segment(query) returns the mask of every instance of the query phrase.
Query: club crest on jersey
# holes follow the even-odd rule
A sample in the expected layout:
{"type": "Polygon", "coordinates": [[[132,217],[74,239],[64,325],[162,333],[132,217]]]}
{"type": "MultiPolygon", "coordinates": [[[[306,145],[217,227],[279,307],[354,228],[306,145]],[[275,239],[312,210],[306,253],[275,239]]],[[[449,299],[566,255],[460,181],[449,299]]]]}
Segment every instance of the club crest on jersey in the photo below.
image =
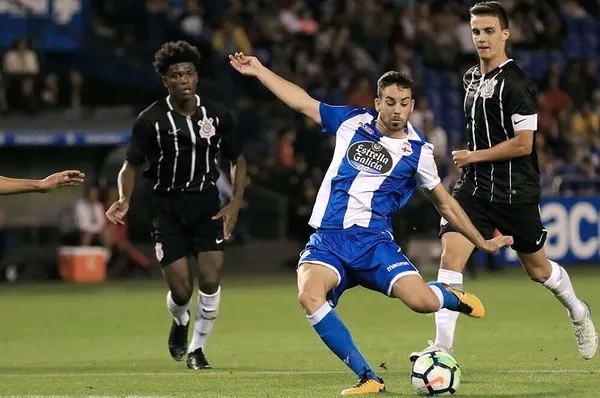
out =
{"type": "Polygon", "coordinates": [[[387,150],[378,142],[366,141],[359,141],[350,145],[347,151],[346,157],[351,166],[360,171],[363,171],[370,174],[384,174],[390,171],[393,165],[393,159],[387,150]]]}
{"type": "Polygon", "coordinates": [[[410,142],[407,141],[403,143],[401,147],[401,152],[403,156],[408,156],[412,154],[413,152],[410,142]]]}
{"type": "Polygon", "coordinates": [[[214,124],[214,119],[212,118],[205,118],[203,119],[198,121],[199,131],[199,133],[202,139],[203,138],[208,139],[215,135],[216,130],[214,124]]]}
{"type": "Polygon", "coordinates": [[[492,79],[485,80],[482,84],[480,91],[480,96],[485,99],[491,98],[493,96],[497,82],[498,81],[494,78],[490,78],[492,79]]]}

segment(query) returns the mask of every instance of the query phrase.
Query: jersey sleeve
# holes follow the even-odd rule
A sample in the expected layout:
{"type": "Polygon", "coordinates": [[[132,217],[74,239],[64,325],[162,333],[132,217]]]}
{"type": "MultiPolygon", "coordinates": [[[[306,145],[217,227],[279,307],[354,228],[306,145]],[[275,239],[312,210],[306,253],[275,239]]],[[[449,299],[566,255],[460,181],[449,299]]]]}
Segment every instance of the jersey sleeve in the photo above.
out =
{"type": "Polygon", "coordinates": [[[231,112],[224,109],[218,109],[216,123],[219,133],[222,137],[221,148],[223,154],[229,161],[234,161],[241,155],[243,147],[243,141],[237,131],[235,119],[231,112]]]}
{"type": "Polygon", "coordinates": [[[441,183],[433,153],[434,147],[431,143],[426,143],[422,146],[416,173],[416,179],[420,187],[431,190],[436,186],[441,183]]]}
{"type": "Polygon", "coordinates": [[[141,165],[145,160],[151,137],[154,137],[156,133],[149,120],[139,117],[138,118],[133,125],[131,140],[126,155],[127,162],[135,166],[141,165]]]}
{"type": "Polygon", "coordinates": [[[353,108],[346,106],[334,106],[323,103],[321,103],[319,107],[320,114],[322,127],[322,133],[330,135],[336,135],[337,131],[342,123],[347,120],[349,115],[353,108]]]}
{"type": "Polygon", "coordinates": [[[538,105],[536,89],[534,83],[528,80],[511,83],[507,86],[508,90],[506,90],[505,97],[506,108],[509,113],[513,129],[516,132],[522,130],[537,130],[538,116],[538,105]]]}

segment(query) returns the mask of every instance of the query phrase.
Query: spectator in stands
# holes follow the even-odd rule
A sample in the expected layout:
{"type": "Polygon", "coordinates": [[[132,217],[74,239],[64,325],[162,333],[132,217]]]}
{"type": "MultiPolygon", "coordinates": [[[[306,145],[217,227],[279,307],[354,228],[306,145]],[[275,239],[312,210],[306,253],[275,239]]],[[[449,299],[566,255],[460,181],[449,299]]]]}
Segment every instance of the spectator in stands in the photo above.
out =
{"type": "Polygon", "coordinates": [[[561,12],[566,15],[575,18],[583,18],[589,16],[585,10],[579,3],[577,0],[564,0],[560,2],[561,12]]]}
{"type": "Polygon", "coordinates": [[[295,156],[294,143],[296,140],[296,131],[291,128],[285,128],[280,131],[279,137],[279,141],[277,151],[277,159],[278,165],[286,169],[290,169],[294,167],[295,163],[295,156]]]}
{"type": "Polygon", "coordinates": [[[39,72],[39,68],[38,59],[36,53],[29,48],[25,39],[18,39],[14,44],[13,48],[6,53],[3,60],[3,68],[4,74],[7,84],[7,99],[10,107],[26,111],[30,113],[34,113],[36,109],[35,92],[35,80],[39,72]]]}
{"type": "Polygon", "coordinates": [[[444,168],[448,162],[448,139],[446,131],[441,127],[436,124],[432,114],[424,119],[424,124],[422,128],[422,131],[428,141],[434,145],[434,156],[440,168],[444,168]]]}
{"type": "Polygon", "coordinates": [[[553,119],[557,118],[559,113],[561,110],[570,109],[572,105],[572,101],[570,97],[560,86],[560,76],[553,74],[548,77],[548,88],[544,95],[544,102],[540,110],[541,114],[547,114],[553,119]]]}
{"type": "Polygon", "coordinates": [[[54,109],[59,106],[59,96],[60,92],[58,76],[54,73],[50,73],[45,77],[43,85],[42,90],[40,94],[41,104],[43,108],[47,110],[54,109]]]}
{"type": "Polygon", "coordinates": [[[103,205],[100,199],[100,191],[98,185],[91,185],[84,190],[84,195],[75,204],[73,211],[74,230],[69,231],[63,239],[63,244],[74,246],[104,246],[109,251],[113,243],[108,229],[103,205]]]}
{"type": "Polygon", "coordinates": [[[575,112],[572,117],[571,124],[571,131],[574,137],[577,138],[578,142],[587,145],[591,142],[592,137],[598,136],[600,133],[600,119],[597,113],[593,112],[591,104],[588,102],[584,102],[581,107],[581,109],[575,112]]]}
{"type": "Polygon", "coordinates": [[[347,104],[352,107],[359,108],[373,108],[375,98],[373,93],[374,91],[368,76],[364,75],[360,75],[353,78],[350,82],[348,89],[348,99],[347,104]]]}
{"type": "Polygon", "coordinates": [[[210,35],[205,22],[203,14],[204,12],[199,0],[186,0],[184,10],[179,18],[180,30],[195,42],[206,40],[210,35]]]}
{"type": "Polygon", "coordinates": [[[581,107],[587,96],[587,91],[584,72],[582,68],[582,64],[578,59],[569,63],[566,67],[563,73],[562,86],[565,92],[571,99],[575,108],[581,107]]]}
{"type": "Polygon", "coordinates": [[[224,57],[228,54],[236,52],[243,52],[248,54],[252,54],[253,48],[245,29],[241,23],[237,19],[232,16],[226,16],[224,19],[216,23],[212,37],[212,44],[217,53],[224,57]]]}
{"type": "Polygon", "coordinates": [[[416,101],[415,107],[410,120],[411,124],[420,129],[424,129],[426,119],[433,119],[434,115],[429,105],[429,101],[427,96],[420,96],[416,101]]]}
{"type": "Polygon", "coordinates": [[[83,78],[80,72],[76,70],[71,70],[68,77],[69,81],[69,90],[70,88],[69,103],[70,109],[72,113],[77,115],[81,113],[82,100],[83,82],[83,78]]]}

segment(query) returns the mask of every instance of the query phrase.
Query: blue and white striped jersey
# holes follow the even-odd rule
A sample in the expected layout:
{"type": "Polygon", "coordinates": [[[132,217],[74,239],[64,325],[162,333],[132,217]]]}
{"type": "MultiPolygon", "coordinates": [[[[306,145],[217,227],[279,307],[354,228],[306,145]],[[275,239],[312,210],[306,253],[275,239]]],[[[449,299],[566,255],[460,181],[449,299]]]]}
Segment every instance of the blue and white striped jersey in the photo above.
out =
{"type": "Polygon", "coordinates": [[[355,226],[391,231],[391,216],[407,202],[417,186],[430,190],[440,183],[433,155],[433,145],[427,142],[422,133],[409,123],[406,128],[407,136],[401,139],[383,136],[376,128],[376,113],[370,109],[320,104],[320,110],[323,132],[336,136],[336,144],[333,158],[319,190],[309,223],[313,228],[332,229],[345,229],[355,226]]]}

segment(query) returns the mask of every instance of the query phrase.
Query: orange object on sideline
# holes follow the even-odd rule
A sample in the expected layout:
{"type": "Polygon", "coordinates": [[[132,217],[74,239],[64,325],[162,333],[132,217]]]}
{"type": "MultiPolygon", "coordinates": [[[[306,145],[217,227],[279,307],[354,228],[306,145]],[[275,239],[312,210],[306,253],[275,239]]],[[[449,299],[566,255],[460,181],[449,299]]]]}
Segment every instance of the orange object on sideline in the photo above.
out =
{"type": "Polygon", "coordinates": [[[103,282],[106,278],[106,266],[108,254],[106,249],[99,247],[82,247],[64,246],[59,248],[58,258],[59,274],[63,280],[71,281],[76,283],[97,282],[103,282]]]}

